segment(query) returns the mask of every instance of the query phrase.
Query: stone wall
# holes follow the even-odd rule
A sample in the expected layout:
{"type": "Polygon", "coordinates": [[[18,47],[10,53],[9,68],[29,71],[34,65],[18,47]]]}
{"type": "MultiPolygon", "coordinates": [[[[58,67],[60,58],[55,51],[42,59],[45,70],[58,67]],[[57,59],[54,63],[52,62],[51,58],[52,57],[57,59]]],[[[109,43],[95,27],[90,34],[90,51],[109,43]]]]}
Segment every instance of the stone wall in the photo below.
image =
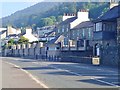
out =
{"type": "Polygon", "coordinates": [[[118,47],[116,46],[110,46],[108,47],[103,49],[102,55],[101,58],[102,61],[101,62],[102,65],[117,66],[118,66],[118,63],[120,63],[120,61],[118,53],[118,47]]]}
{"type": "MultiPolygon", "coordinates": [[[[11,49],[13,50],[6,49],[4,53],[6,57],[7,56],[11,56],[18,57],[16,56],[27,58],[31,58],[50,61],[55,61],[68,62],[83,63],[88,64],[92,64],[92,62],[93,50],[83,51],[74,51],[66,50],[68,51],[53,50],[54,51],[50,50],[46,50],[48,49],[45,47],[37,48],[39,47],[35,48],[31,47],[32,48],[18,49],[11,49]]],[[[120,64],[120,59],[117,57],[120,56],[118,53],[118,47],[116,46],[109,46],[107,47],[101,48],[100,61],[100,65],[109,66],[118,66],[119,62],[120,64]]]]}
{"type": "Polygon", "coordinates": [[[92,62],[92,56],[91,58],[92,54],[92,51],[69,51],[71,50],[66,51],[62,51],[58,50],[54,51],[55,50],[49,50],[51,51],[47,51],[48,60],[51,61],[55,61],[68,62],[82,63],[84,63],[91,64],[92,62]]]}

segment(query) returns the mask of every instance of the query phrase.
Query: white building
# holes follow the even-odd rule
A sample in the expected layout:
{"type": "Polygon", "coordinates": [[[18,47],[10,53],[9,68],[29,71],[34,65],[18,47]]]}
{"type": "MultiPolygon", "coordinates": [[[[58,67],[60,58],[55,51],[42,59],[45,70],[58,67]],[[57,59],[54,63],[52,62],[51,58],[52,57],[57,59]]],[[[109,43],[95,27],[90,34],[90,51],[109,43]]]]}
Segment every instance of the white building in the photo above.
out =
{"type": "Polygon", "coordinates": [[[38,41],[38,38],[33,35],[32,33],[32,29],[30,28],[26,28],[26,31],[24,35],[23,36],[28,39],[29,39],[29,42],[38,41]]]}
{"type": "Polygon", "coordinates": [[[0,28],[0,39],[2,39],[6,38],[7,34],[7,28],[0,28]]]}

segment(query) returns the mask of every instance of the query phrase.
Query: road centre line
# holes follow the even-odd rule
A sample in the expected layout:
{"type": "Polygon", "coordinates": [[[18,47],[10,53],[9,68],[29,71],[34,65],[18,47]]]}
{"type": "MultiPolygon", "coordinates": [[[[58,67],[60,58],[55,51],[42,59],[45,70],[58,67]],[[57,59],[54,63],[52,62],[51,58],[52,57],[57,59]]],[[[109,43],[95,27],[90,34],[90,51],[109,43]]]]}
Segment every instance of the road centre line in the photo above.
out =
{"type": "MultiPolygon", "coordinates": [[[[103,71],[114,72],[116,71],[106,70],[99,69],[97,68],[98,69],[93,69],[92,67],[92,69],[88,67],[80,66],[74,66],[72,67],[83,68],[90,70],[94,70],[103,71]]],[[[11,59],[18,60],[19,60],[19,58],[15,59],[17,58],[13,58],[11,59]]],[[[63,64],[69,66],[71,65],[65,64],[63,64]]],[[[32,59],[28,59],[26,60],[30,60],[32,59]]],[[[37,61],[39,60],[34,60],[37,61]]],[[[33,62],[36,63],[38,62],[33,62]]],[[[43,62],[42,61],[42,63],[43,63],[43,62]]]]}
{"type": "MultiPolygon", "coordinates": [[[[73,72],[72,72],[68,70],[63,69],[53,66],[48,66],[59,70],[63,70],[67,72],[78,76],[83,76],[77,73],[73,72]]],[[[114,84],[101,80],[99,80],[95,78],[90,78],[93,80],[95,80],[106,84],[118,87],[119,86],[114,84]]],[[[37,62],[33,62],[31,63],[40,64],[37,62]]],[[[46,62],[42,62],[40,63],[44,63],[46,62]]],[[[80,67],[79,65],[78,67],[80,67]]],[[[47,63],[47,65],[48,65],[48,64],[47,63]]],[[[40,85],[41,85],[41,84],[40,83],[40,85]]],[[[47,87],[46,86],[46,88],[47,88],[47,87]]]]}
{"type": "MultiPolygon", "coordinates": [[[[115,75],[117,76],[119,74],[81,74],[81,76],[82,76],[86,75],[84,76],[90,75],[94,76],[99,75],[106,75],[110,76],[115,75]]],[[[71,71],[64,69],[58,68],[60,69],[56,68],[59,70],[66,71],[71,73],[71,71]]],[[[38,62],[33,62],[31,63],[38,64],[42,64],[38,62]]],[[[53,66],[52,68],[54,68],[53,66]]],[[[43,62],[42,61],[42,63],[43,63],[43,62]]],[[[72,73],[73,73],[73,72],[72,71],[72,73]]],[[[80,74],[79,75],[80,77],[80,74]]]]}
{"type": "Polygon", "coordinates": [[[47,86],[42,82],[37,79],[37,78],[27,71],[21,68],[19,68],[21,67],[12,63],[6,62],[4,62],[11,65],[15,67],[20,69],[20,70],[24,72],[33,80],[44,88],[50,88],[47,86]]]}
{"type": "MultiPolygon", "coordinates": [[[[82,66],[73,66],[79,68],[84,68],[90,70],[96,70],[100,71],[104,71],[106,70],[98,69],[99,68],[95,69],[91,68],[82,66]]],[[[106,71],[110,72],[114,72],[116,71],[107,70],[106,71]]],[[[68,66],[70,65],[64,64],[68,66]]]]}
{"type": "MultiPolygon", "coordinates": [[[[84,76],[82,75],[74,72],[68,71],[70,70],[63,69],[53,66],[47,66],[50,67],[54,68],[58,70],[62,70],[75,75],[80,76],[84,76]]],[[[119,86],[105,81],[96,79],[98,77],[93,77],[95,78],[91,78],[89,79],[95,80],[99,82],[107,84],[113,86],[119,87],[119,86]]],[[[38,64],[40,63],[36,63],[34,64],[38,64]]],[[[44,63],[43,61],[42,63],[44,63]]]]}

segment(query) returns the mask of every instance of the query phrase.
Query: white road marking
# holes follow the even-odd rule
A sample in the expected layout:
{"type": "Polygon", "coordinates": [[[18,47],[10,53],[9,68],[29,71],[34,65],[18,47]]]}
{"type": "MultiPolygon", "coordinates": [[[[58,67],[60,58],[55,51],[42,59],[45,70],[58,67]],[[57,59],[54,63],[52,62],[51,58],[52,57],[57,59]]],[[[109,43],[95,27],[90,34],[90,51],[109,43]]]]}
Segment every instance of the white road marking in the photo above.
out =
{"type": "Polygon", "coordinates": [[[40,81],[36,78],[34,78],[36,77],[32,75],[32,74],[25,70],[21,68],[19,67],[21,66],[18,66],[12,63],[6,62],[7,63],[18,68],[22,71],[24,72],[32,79],[37,83],[43,87],[46,88],[50,88],[44,84],[44,83],[40,81]]]}
{"type": "MultiPolygon", "coordinates": [[[[63,69],[53,66],[48,66],[59,70],[63,70],[67,72],[78,76],[82,76],[82,75],[74,72],[68,71],[70,70],[63,69]]],[[[90,79],[98,81],[102,83],[103,83],[114,86],[119,87],[119,86],[105,81],[96,79],[97,77],[93,78],[90,79]]],[[[37,62],[33,62],[31,63],[40,64],[37,62]]],[[[85,67],[82,68],[90,69],[91,68],[85,67]]],[[[75,66],[80,68],[82,67],[79,66],[75,66]]],[[[40,62],[43,63],[47,63],[45,62],[40,62]]],[[[67,65],[67,64],[66,63],[66,65],[67,65]]],[[[68,66],[69,66],[69,65],[68,64],[68,66]]]]}
{"type": "MultiPolygon", "coordinates": [[[[62,70],[75,75],[79,76],[83,76],[83,75],[73,72],[72,72],[68,70],[59,68],[54,66],[48,66],[54,68],[58,70],[62,70]]],[[[102,80],[98,80],[97,77],[93,77],[95,78],[91,78],[89,79],[95,80],[99,82],[107,84],[113,86],[119,87],[120,86],[107,82],[102,80]]],[[[38,62],[34,64],[40,64],[38,62]]],[[[41,62],[44,63],[46,62],[41,62]]]]}
{"type": "MultiPolygon", "coordinates": [[[[94,70],[105,71],[110,72],[114,72],[116,71],[108,70],[104,70],[97,68],[95,69],[87,67],[81,66],[74,66],[74,67],[87,69],[90,70],[94,70]]],[[[70,65],[64,64],[68,66],[70,65]]]]}
{"type": "Polygon", "coordinates": [[[99,80],[95,78],[90,78],[92,79],[103,83],[107,83],[106,84],[118,87],[119,86],[114,84],[101,80],[99,80]]]}
{"type": "MultiPolygon", "coordinates": [[[[96,79],[97,77],[94,78],[92,78],[90,79],[95,80],[106,84],[118,87],[119,86],[105,81],[96,79]]],[[[82,75],[74,72],[68,71],[70,70],[65,70],[66,72],[71,73],[78,76],[84,76],[82,75]]],[[[53,66],[52,67],[57,69],[61,69],[62,68],[58,68],[53,66]]],[[[62,70],[64,70],[63,68],[62,70]]]]}

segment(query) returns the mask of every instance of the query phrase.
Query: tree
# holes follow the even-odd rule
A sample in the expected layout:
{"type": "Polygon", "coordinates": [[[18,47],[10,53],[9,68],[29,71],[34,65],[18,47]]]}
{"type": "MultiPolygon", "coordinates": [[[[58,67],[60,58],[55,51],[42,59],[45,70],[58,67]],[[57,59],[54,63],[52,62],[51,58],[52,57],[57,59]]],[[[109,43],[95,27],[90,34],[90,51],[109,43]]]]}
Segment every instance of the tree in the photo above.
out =
{"type": "Polygon", "coordinates": [[[19,44],[25,44],[29,42],[29,39],[28,39],[23,36],[22,35],[18,41],[19,44]]]}
{"type": "Polygon", "coordinates": [[[60,22],[62,21],[62,15],[61,15],[57,17],[57,21],[60,22]]]}
{"type": "Polygon", "coordinates": [[[54,24],[53,20],[50,18],[44,18],[43,20],[44,26],[49,26],[54,24]]]}
{"type": "Polygon", "coordinates": [[[10,39],[8,42],[8,44],[6,44],[5,43],[4,48],[8,48],[11,49],[11,46],[15,44],[15,40],[14,39],[10,39]]]}
{"type": "Polygon", "coordinates": [[[7,42],[12,45],[15,43],[14,39],[11,39],[7,42]]]}
{"type": "Polygon", "coordinates": [[[51,19],[54,21],[52,22],[56,22],[56,17],[54,16],[50,16],[50,20],[51,19]]]}
{"type": "Polygon", "coordinates": [[[77,9],[76,11],[76,3],[75,2],[71,3],[68,7],[68,9],[69,11],[67,12],[72,13],[76,13],[77,9]]]}

